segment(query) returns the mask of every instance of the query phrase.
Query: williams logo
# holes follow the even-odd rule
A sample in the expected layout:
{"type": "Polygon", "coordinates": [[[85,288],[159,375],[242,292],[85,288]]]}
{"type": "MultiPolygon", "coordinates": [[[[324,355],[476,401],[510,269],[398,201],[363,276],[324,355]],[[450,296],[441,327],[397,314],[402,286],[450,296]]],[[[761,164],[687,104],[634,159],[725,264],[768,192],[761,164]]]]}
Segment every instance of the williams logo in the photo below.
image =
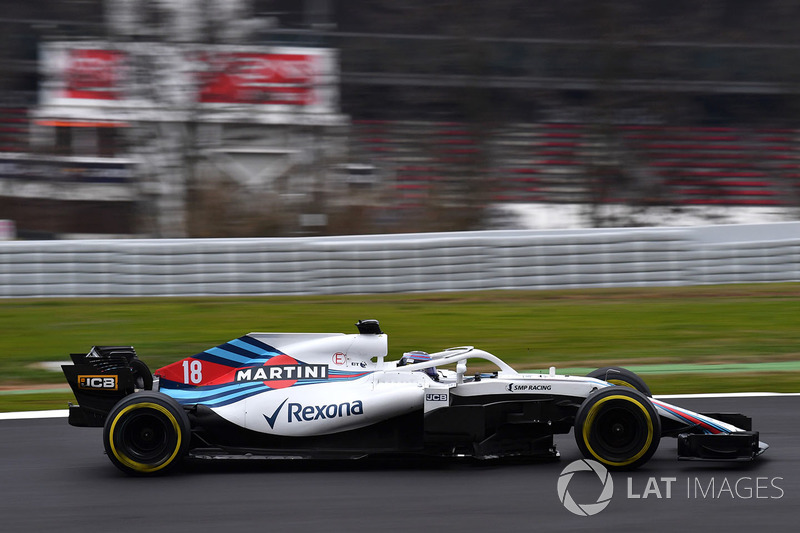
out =
{"type": "Polygon", "coordinates": [[[272,388],[276,389],[290,387],[298,382],[328,380],[328,366],[320,364],[307,364],[301,363],[287,355],[279,355],[268,360],[263,366],[243,368],[236,371],[235,382],[255,382],[260,381],[272,388]]]}
{"type": "MultiPolygon", "coordinates": [[[[360,399],[353,402],[345,402],[338,404],[310,405],[305,405],[298,403],[288,403],[286,412],[287,416],[287,423],[305,422],[346,417],[364,415],[363,403],[360,399]]],[[[273,430],[274,426],[288,400],[286,398],[271,415],[264,414],[264,418],[273,430]]]]}

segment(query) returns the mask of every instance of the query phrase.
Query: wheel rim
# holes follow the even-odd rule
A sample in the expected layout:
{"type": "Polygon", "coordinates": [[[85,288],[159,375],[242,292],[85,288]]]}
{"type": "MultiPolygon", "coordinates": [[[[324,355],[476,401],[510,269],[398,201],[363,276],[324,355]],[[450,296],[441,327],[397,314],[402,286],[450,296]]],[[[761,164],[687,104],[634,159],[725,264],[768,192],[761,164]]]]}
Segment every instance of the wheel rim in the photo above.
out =
{"type": "Polygon", "coordinates": [[[119,440],[121,449],[125,450],[130,458],[138,462],[147,463],[156,463],[161,459],[169,456],[169,444],[168,433],[169,421],[155,413],[144,412],[130,414],[120,425],[119,431],[120,436],[119,440]]]}
{"type": "Polygon", "coordinates": [[[635,399],[621,395],[613,395],[599,400],[590,410],[584,423],[583,438],[589,452],[599,460],[613,466],[628,466],[642,457],[650,448],[654,435],[654,431],[652,419],[645,406],[635,399]]]}
{"type": "Polygon", "coordinates": [[[166,467],[176,458],[181,448],[182,438],[180,427],[174,415],[163,406],[151,403],[130,405],[121,411],[113,421],[110,431],[111,452],[123,465],[137,472],[150,473],[166,467]]]}
{"type": "Polygon", "coordinates": [[[596,417],[597,430],[593,440],[596,450],[604,455],[611,455],[620,458],[629,457],[637,452],[646,441],[646,436],[641,418],[626,405],[609,407],[596,417]]]}

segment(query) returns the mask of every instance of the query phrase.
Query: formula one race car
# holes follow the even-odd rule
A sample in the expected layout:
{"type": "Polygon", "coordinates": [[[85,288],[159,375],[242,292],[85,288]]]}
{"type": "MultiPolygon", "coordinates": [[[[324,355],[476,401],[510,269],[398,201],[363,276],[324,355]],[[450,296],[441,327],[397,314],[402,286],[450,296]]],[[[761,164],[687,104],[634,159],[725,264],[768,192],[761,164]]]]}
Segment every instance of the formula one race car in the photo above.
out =
{"type": "Polygon", "coordinates": [[[153,376],[131,347],[95,346],[86,354],[72,354],[73,363],[62,368],[80,405],[69,405],[69,424],[76,426],[103,427],[103,442],[110,460],[124,472],[136,475],[163,474],[185,458],[267,457],[298,458],[353,458],[386,453],[399,453],[486,458],[513,456],[558,457],[552,436],[574,429],[576,442],[583,455],[613,469],[635,469],[650,459],[663,436],[677,437],[680,459],[751,460],[767,449],[747,417],[737,414],[698,414],[652,398],[647,385],[634,373],[618,367],[601,368],[585,377],[556,375],[554,367],[544,374],[520,374],[493,354],[467,346],[448,349],[437,353],[407,352],[398,361],[387,361],[387,337],[374,319],[357,322],[359,334],[293,333],[251,333],[159,369],[153,376]],[[494,364],[498,371],[467,376],[467,362],[471,358],[494,364]]]}

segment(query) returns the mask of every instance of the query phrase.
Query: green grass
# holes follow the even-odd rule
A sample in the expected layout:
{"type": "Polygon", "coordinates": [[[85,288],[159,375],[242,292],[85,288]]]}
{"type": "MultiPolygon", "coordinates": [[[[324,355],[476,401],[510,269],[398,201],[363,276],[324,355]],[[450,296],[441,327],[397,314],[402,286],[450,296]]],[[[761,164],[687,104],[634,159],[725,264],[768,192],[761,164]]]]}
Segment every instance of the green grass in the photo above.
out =
{"type": "Polygon", "coordinates": [[[0,395],[0,412],[34,411],[45,410],[66,409],[70,401],[75,403],[75,399],[70,391],[54,393],[42,393],[30,394],[0,395]]]}
{"type": "MultiPolygon", "coordinates": [[[[252,331],[355,332],[354,321],[363,318],[377,318],[389,336],[390,359],[411,348],[433,351],[456,345],[474,345],[496,354],[519,369],[555,366],[601,366],[609,364],[750,362],[800,360],[800,283],[778,284],[565,291],[506,291],[366,296],[119,299],[0,300],[0,385],[63,383],[61,375],[32,367],[35,362],[67,360],[69,352],[85,352],[94,344],[130,344],[153,369],[252,331]]],[[[656,393],[677,392],[671,384],[680,377],[648,377],[656,393]]],[[[700,379],[698,392],[730,380],[717,375],[700,379]]],[[[800,391],[800,378],[790,372],[780,385],[784,390],[800,391]]],[[[757,385],[735,380],[732,385],[750,387],[757,385]]]]}
{"type": "Polygon", "coordinates": [[[744,392],[772,392],[793,393],[800,392],[800,372],[784,372],[780,373],[730,374],[671,374],[649,375],[644,377],[653,394],[686,394],[709,393],[744,392]]]}

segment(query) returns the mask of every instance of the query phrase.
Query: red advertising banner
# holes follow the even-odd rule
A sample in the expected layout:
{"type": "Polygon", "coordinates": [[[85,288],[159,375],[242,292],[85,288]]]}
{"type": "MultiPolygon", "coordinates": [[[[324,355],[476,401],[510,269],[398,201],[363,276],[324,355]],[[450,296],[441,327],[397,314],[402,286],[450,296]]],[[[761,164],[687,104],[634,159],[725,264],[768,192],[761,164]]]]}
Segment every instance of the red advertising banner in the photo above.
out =
{"type": "Polygon", "coordinates": [[[65,85],[64,92],[65,98],[104,100],[121,100],[120,74],[124,57],[121,52],[112,50],[90,49],[72,49],[67,56],[64,74],[65,85]]]}
{"type": "Polygon", "coordinates": [[[254,117],[247,107],[258,106],[257,121],[279,116],[283,120],[297,113],[320,115],[338,113],[338,58],[335,50],[319,48],[283,47],[238,47],[222,45],[180,46],[162,43],[53,42],[42,44],[41,67],[44,81],[41,85],[41,104],[50,116],[90,121],[129,121],[131,115],[159,109],[178,113],[189,108],[216,113],[217,120],[227,112],[231,120],[254,117]],[[73,111],[76,106],[84,111],[76,115],[73,111]]]}
{"type": "Polygon", "coordinates": [[[198,63],[204,65],[204,70],[199,73],[199,103],[258,104],[307,106],[315,103],[314,85],[315,81],[315,55],[298,53],[205,52],[197,54],[198,63]]]}

